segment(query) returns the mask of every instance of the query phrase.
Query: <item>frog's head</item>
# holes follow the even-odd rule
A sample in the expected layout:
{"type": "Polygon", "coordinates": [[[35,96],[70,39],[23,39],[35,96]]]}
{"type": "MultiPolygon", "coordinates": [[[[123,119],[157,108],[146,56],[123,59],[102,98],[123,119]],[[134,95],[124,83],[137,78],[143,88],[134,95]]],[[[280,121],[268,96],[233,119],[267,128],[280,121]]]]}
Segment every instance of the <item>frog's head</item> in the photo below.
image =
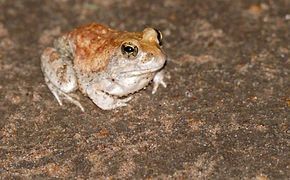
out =
{"type": "Polygon", "coordinates": [[[161,48],[162,42],[162,36],[161,32],[155,29],[151,28],[146,28],[143,32],[137,33],[125,33],[123,39],[119,46],[119,49],[116,56],[118,60],[118,64],[117,68],[114,68],[113,73],[117,76],[129,77],[142,75],[152,73],[162,69],[166,61],[166,56],[161,48]]]}

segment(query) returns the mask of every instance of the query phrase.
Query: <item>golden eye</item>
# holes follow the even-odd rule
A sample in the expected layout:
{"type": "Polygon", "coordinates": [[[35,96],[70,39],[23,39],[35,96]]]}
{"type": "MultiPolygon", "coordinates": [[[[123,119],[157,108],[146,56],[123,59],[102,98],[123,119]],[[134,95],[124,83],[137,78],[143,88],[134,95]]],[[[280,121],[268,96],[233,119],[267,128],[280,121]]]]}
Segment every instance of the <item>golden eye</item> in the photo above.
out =
{"type": "Polygon", "coordinates": [[[138,47],[135,45],[129,42],[127,42],[123,44],[122,43],[121,50],[123,54],[123,55],[127,55],[128,57],[137,56],[138,51],[138,47]]]}
{"type": "Polygon", "coordinates": [[[162,33],[157,29],[153,29],[155,30],[157,34],[157,38],[159,43],[158,43],[161,47],[162,43],[162,33]]]}

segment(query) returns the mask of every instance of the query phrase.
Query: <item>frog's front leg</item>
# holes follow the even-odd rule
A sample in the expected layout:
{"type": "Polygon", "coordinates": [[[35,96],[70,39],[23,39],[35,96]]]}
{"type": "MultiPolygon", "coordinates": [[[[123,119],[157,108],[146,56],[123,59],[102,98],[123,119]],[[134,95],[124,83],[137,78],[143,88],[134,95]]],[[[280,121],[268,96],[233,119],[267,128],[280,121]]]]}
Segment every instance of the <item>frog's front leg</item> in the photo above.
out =
{"type": "Polygon", "coordinates": [[[87,93],[90,99],[100,108],[104,110],[109,110],[124,106],[127,106],[127,102],[131,100],[132,98],[132,96],[130,96],[126,98],[121,98],[123,99],[118,98],[117,96],[111,95],[103,91],[98,84],[93,84],[95,85],[92,85],[87,88],[87,93]]]}
{"type": "Polygon", "coordinates": [[[167,87],[166,83],[164,81],[164,71],[162,68],[162,70],[157,72],[153,79],[153,87],[152,94],[155,94],[159,86],[160,83],[165,89],[167,87]]]}
{"type": "Polygon", "coordinates": [[[72,93],[78,88],[76,76],[73,68],[71,60],[64,56],[60,55],[58,51],[54,48],[46,48],[41,57],[41,68],[43,72],[45,79],[45,81],[48,87],[55,97],[60,105],[62,105],[62,101],[60,96],[64,96],[63,97],[79,107],[83,111],[85,110],[84,109],[77,99],[76,101],[75,95],[72,93]]]}

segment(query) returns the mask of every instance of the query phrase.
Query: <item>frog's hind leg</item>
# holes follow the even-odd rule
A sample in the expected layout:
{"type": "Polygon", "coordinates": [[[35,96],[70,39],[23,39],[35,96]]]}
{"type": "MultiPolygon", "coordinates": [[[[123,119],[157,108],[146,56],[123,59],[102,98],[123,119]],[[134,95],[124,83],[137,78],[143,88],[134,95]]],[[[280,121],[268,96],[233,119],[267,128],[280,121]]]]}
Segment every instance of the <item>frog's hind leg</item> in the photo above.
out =
{"type": "Polygon", "coordinates": [[[58,93],[59,90],[47,79],[49,78],[45,78],[45,81],[49,89],[55,97],[60,105],[62,106],[63,105],[62,101],[59,96],[59,91],[58,93]]]}
{"type": "Polygon", "coordinates": [[[84,112],[85,110],[84,108],[78,100],[75,99],[79,99],[77,95],[75,94],[68,94],[64,92],[56,87],[46,78],[45,79],[46,83],[48,87],[52,93],[55,97],[58,102],[61,106],[63,105],[62,101],[60,97],[60,95],[64,96],[67,100],[79,107],[81,110],[82,111],[84,112]]]}
{"type": "Polygon", "coordinates": [[[56,49],[52,48],[47,48],[44,52],[41,57],[41,68],[45,77],[45,81],[48,87],[55,97],[60,105],[63,105],[62,101],[60,96],[62,96],[69,101],[77,106],[83,111],[85,111],[83,107],[78,100],[77,101],[76,95],[72,94],[78,87],[76,76],[73,67],[71,60],[67,57],[63,57],[58,53],[56,49]]]}

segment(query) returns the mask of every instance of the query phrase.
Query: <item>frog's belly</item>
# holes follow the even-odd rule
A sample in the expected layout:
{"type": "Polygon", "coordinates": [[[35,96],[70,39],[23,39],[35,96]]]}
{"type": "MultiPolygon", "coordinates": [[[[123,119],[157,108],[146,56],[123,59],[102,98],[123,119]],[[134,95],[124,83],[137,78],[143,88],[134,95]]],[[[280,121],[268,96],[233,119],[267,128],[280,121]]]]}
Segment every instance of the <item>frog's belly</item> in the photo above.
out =
{"type": "Polygon", "coordinates": [[[153,75],[151,74],[147,74],[147,75],[135,77],[129,77],[122,79],[119,80],[111,84],[106,88],[106,92],[112,95],[121,96],[125,96],[131,93],[133,93],[143,88],[148,85],[149,82],[153,79],[153,75]]]}

